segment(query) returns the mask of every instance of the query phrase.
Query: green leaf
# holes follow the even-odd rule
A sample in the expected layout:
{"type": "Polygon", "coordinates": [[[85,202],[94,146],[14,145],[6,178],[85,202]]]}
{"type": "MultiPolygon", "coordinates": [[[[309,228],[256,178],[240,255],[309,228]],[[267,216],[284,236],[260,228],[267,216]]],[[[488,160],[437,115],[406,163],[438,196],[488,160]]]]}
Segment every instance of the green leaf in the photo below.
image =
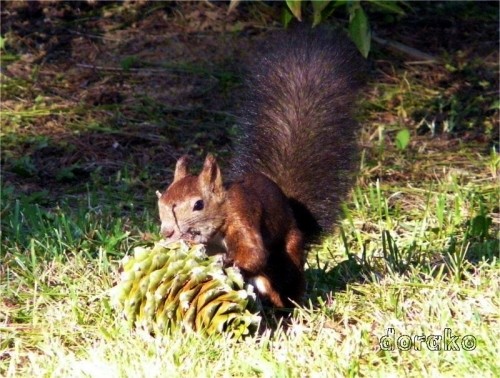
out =
{"type": "Polygon", "coordinates": [[[337,8],[344,7],[349,3],[349,0],[335,0],[326,10],[325,12],[322,12],[323,19],[328,19],[334,12],[337,8]]]}
{"type": "Polygon", "coordinates": [[[72,180],[75,179],[76,175],[75,175],[74,171],[76,167],[74,166],[70,166],[72,167],[66,167],[59,170],[56,174],[56,180],[60,182],[67,182],[72,180]]]}
{"type": "Polygon", "coordinates": [[[379,8],[384,11],[388,12],[389,13],[395,13],[400,15],[404,15],[405,13],[403,9],[397,4],[397,1],[386,1],[374,0],[370,0],[370,4],[371,4],[379,8]]]}
{"type": "Polygon", "coordinates": [[[325,8],[331,1],[332,0],[319,0],[317,1],[312,1],[313,11],[313,27],[317,25],[321,22],[322,18],[322,12],[325,8]]]}
{"type": "Polygon", "coordinates": [[[497,99],[494,101],[493,102],[488,109],[491,110],[500,110],[500,99],[497,99]]]}
{"type": "Polygon", "coordinates": [[[15,173],[23,177],[31,177],[36,175],[37,169],[33,161],[29,155],[25,155],[18,159],[12,161],[12,165],[11,170],[15,173]]]}
{"type": "Polygon", "coordinates": [[[0,35],[0,49],[3,49],[1,50],[5,49],[5,41],[6,39],[0,35]]]}
{"type": "Polygon", "coordinates": [[[410,133],[408,129],[402,129],[397,133],[395,143],[396,143],[396,147],[400,150],[404,150],[407,146],[409,144],[410,138],[410,133]]]}
{"type": "Polygon", "coordinates": [[[351,9],[351,14],[349,26],[349,33],[351,38],[358,48],[362,55],[366,58],[370,50],[371,38],[371,34],[368,19],[362,7],[357,2],[351,9]]]}
{"type": "Polygon", "coordinates": [[[139,61],[139,59],[135,56],[127,56],[121,60],[120,65],[123,70],[129,70],[135,66],[136,66],[139,61]]]}
{"type": "Polygon", "coordinates": [[[299,0],[286,0],[286,3],[288,7],[294,16],[300,21],[302,21],[301,14],[301,6],[302,2],[299,0]]]}
{"type": "Polygon", "coordinates": [[[289,26],[288,25],[293,18],[293,16],[289,9],[284,7],[281,16],[281,21],[283,25],[285,28],[289,26]]]}

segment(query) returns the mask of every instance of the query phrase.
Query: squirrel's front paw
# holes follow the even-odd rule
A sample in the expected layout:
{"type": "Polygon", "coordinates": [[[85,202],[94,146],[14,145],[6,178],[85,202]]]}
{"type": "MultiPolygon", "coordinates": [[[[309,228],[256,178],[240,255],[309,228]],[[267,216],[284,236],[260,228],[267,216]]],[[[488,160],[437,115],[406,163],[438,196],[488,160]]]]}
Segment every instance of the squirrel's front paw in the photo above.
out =
{"type": "Polygon", "coordinates": [[[235,266],[234,262],[234,258],[228,253],[223,253],[225,254],[221,254],[223,267],[231,267],[235,266]]]}

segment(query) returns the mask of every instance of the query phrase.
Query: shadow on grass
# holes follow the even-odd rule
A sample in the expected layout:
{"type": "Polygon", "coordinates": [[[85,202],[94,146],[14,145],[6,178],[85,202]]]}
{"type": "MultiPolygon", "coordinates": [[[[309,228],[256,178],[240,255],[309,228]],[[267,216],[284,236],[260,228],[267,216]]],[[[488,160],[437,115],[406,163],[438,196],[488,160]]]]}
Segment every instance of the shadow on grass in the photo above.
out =
{"type": "MultiPolygon", "coordinates": [[[[172,11],[174,3],[121,5],[113,3],[66,2],[50,4],[33,1],[6,4],[2,13],[2,35],[7,35],[5,50],[16,56],[15,60],[2,62],[2,99],[6,106],[2,110],[2,184],[15,187],[15,194],[38,195],[41,204],[53,205],[69,195],[84,195],[90,191],[127,185],[138,194],[163,188],[170,180],[170,173],[177,158],[186,153],[198,156],[208,151],[227,156],[233,121],[232,116],[224,111],[231,86],[238,81],[231,70],[233,62],[222,53],[196,49],[192,55],[192,47],[200,43],[197,35],[181,37],[182,31],[161,23],[169,31],[159,35],[156,18],[172,11]],[[143,33],[135,33],[134,22],[140,22],[143,33]],[[42,195],[46,190],[49,194],[44,200],[42,195]],[[149,36],[148,29],[156,32],[149,36]],[[171,37],[172,30],[178,33],[171,37]]],[[[221,35],[215,34],[203,40],[216,44],[221,35]]]]}
{"type": "Polygon", "coordinates": [[[316,268],[306,270],[306,279],[309,284],[308,295],[313,301],[313,304],[316,301],[315,296],[322,296],[331,291],[336,292],[345,290],[349,284],[366,282],[368,270],[355,255],[350,255],[347,260],[341,262],[328,270],[316,268]]]}

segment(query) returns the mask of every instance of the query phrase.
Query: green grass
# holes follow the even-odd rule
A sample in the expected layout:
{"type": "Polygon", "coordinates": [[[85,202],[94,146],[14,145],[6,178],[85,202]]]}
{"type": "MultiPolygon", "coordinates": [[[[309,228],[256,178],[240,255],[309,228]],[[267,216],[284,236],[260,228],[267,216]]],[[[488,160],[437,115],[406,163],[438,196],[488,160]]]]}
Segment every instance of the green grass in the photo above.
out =
{"type": "Polygon", "coordinates": [[[2,249],[0,327],[2,353],[0,372],[8,376],[162,376],[167,371],[178,375],[311,376],[407,374],[411,376],[441,374],[465,376],[481,371],[484,376],[498,376],[500,270],[498,264],[498,231],[491,223],[490,211],[498,204],[498,191],[481,184],[458,185],[454,177],[450,176],[433,188],[393,187],[376,183],[356,188],[341,227],[341,236],[332,237],[310,252],[308,265],[309,303],[297,310],[288,324],[238,343],[224,338],[202,339],[196,335],[176,334],[153,338],[139,331],[130,332],[117,319],[109,304],[107,292],[116,278],[117,261],[140,241],[140,235],[145,229],[156,231],[156,222],[146,212],[130,217],[119,217],[107,206],[96,206],[91,195],[70,206],[62,203],[51,211],[36,205],[36,198],[20,197],[7,187],[2,192],[2,249]],[[434,351],[426,349],[382,351],[378,339],[386,334],[388,328],[394,328],[396,336],[442,335],[446,327],[460,339],[471,334],[478,343],[473,351],[434,351]]]}

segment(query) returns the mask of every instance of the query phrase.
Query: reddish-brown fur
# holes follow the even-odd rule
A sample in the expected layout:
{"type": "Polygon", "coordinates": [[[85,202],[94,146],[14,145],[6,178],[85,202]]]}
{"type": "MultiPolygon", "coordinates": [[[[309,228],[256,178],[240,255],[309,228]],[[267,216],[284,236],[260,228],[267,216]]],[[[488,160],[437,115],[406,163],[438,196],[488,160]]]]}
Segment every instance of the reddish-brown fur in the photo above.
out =
{"type": "Polygon", "coordinates": [[[302,235],[296,224],[292,210],[287,199],[279,187],[272,181],[262,174],[249,174],[240,181],[229,185],[228,192],[227,220],[225,231],[228,253],[228,257],[240,268],[247,279],[259,277],[265,281],[267,293],[263,294],[276,306],[282,307],[291,305],[291,300],[299,302],[304,291],[303,268],[305,260],[302,235]]]}
{"type": "Polygon", "coordinates": [[[272,180],[261,174],[250,174],[226,187],[222,185],[220,171],[214,158],[210,154],[199,177],[187,174],[185,161],[181,160],[176,171],[174,182],[159,198],[160,217],[162,221],[162,233],[168,239],[184,238],[189,239],[194,228],[197,232],[192,241],[199,241],[195,238],[202,234],[207,245],[220,234],[225,244],[226,256],[225,263],[237,265],[247,280],[258,279],[264,288],[260,293],[261,297],[268,300],[276,307],[292,306],[292,301],[299,302],[304,291],[303,267],[305,262],[302,233],[297,227],[292,210],[287,199],[281,190],[272,180]],[[193,201],[192,199],[203,199],[205,205],[201,217],[216,225],[206,235],[188,221],[196,211],[183,203],[193,201]],[[170,211],[176,215],[168,219],[170,211]],[[216,202],[221,197],[223,202],[216,202]]]}
{"type": "Polygon", "coordinates": [[[187,158],[178,159],[173,182],[163,194],[158,193],[162,234],[168,239],[176,240],[182,238],[206,244],[209,249],[226,252],[226,261],[239,267],[248,281],[253,282],[260,295],[278,307],[289,306],[294,302],[300,302],[305,289],[304,270],[305,257],[304,243],[314,241],[319,233],[331,227],[340,209],[340,203],[352,185],[357,158],[356,132],[360,129],[352,116],[355,101],[364,81],[364,62],[352,44],[339,33],[331,33],[322,27],[311,30],[302,29],[297,32],[278,33],[264,44],[251,67],[246,82],[245,99],[239,118],[239,133],[231,166],[228,173],[233,183],[223,185],[221,172],[214,158],[208,154],[199,177],[188,174],[187,158]]]}

